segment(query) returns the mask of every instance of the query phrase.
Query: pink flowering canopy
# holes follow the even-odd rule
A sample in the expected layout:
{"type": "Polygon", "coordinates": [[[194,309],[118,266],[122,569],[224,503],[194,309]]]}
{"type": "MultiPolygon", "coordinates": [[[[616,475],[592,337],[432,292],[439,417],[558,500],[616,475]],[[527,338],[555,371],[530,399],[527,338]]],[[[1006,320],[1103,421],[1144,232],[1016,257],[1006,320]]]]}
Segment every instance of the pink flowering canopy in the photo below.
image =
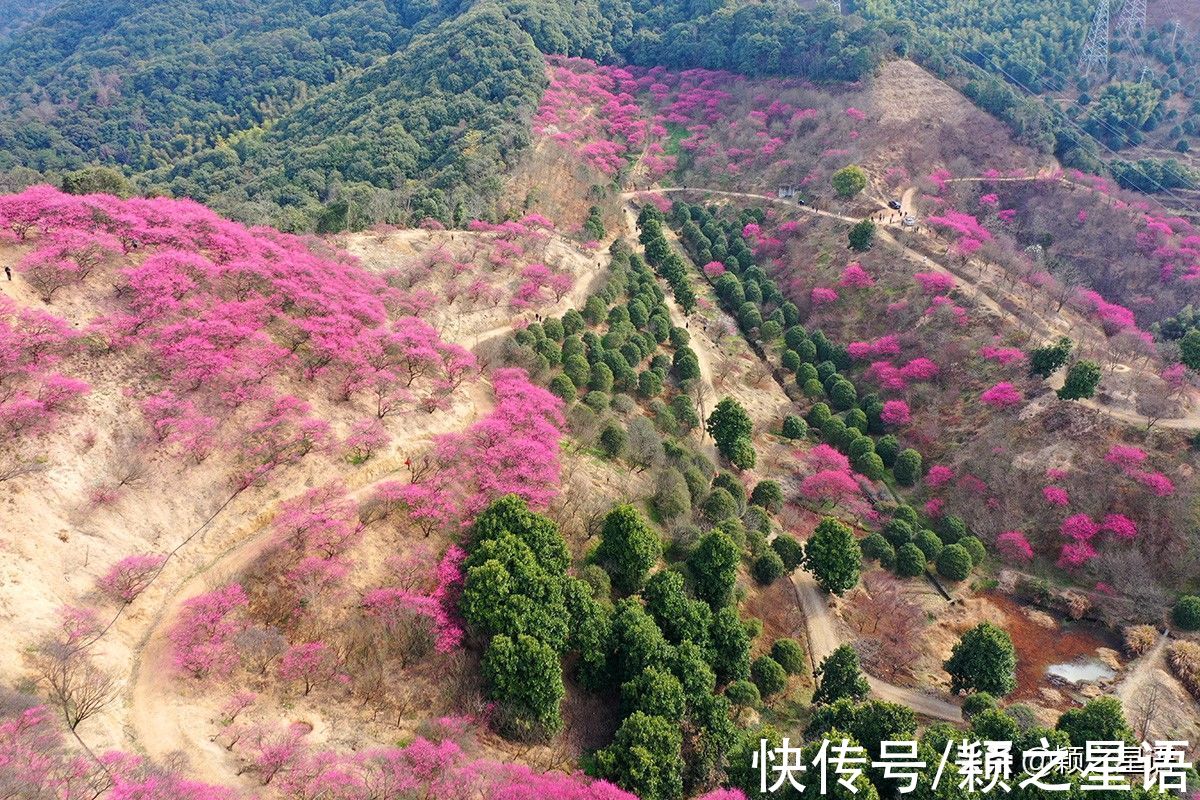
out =
{"type": "Polygon", "coordinates": [[[1050,505],[1058,507],[1064,507],[1069,506],[1070,502],[1069,494],[1067,490],[1057,486],[1045,486],[1042,491],[1043,497],[1050,505]]]}
{"type": "Polygon", "coordinates": [[[904,425],[911,421],[911,413],[908,404],[901,400],[889,400],[884,402],[881,414],[881,418],[887,425],[895,427],[904,425]]]}
{"type": "Polygon", "coordinates": [[[985,390],[980,397],[981,402],[994,408],[1008,408],[1019,404],[1024,400],[1021,393],[1011,382],[1000,382],[985,390]]]}
{"type": "Polygon", "coordinates": [[[1014,563],[1026,563],[1032,560],[1034,554],[1031,545],[1023,532],[1015,530],[1002,532],[997,538],[997,548],[1003,558],[1014,563]]]}

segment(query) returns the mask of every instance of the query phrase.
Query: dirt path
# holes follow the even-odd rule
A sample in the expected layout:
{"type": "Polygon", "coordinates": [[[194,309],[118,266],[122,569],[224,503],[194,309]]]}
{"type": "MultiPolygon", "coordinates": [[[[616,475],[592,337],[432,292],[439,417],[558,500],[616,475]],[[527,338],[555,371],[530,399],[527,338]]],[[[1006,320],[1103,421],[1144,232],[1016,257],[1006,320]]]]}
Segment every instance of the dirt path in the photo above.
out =
{"type": "MultiPolygon", "coordinates": [[[[1021,329],[1031,326],[1031,319],[1023,318],[1003,306],[990,294],[989,290],[1007,294],[1009,302],[1019,307],[1027,306],[1010,292],[1006,293],[992,281],[986,290],[980,280],[965,270],[974,266],[980,275],[994,265],[973,258],[960,269],[951,268],[937,258],[913,249],[897,239],[893,231],[894,225],[877,224],[877,237],[899,251],[917,267],[950,275],[958,280],[975,303],[1021,329]]],[[[805,213],[856,223],[858,219],[815,209],[791,200],[758,194],[710,190],[697,187],[667,187],[658,189],[626,193],[624,197],[631,199],[640,194],[657,193],[695,192],[781,204],[805,213]]],[[[1151,423],[1149,418],[1134,411],[1110,407],[1091,400],[1082,400],[1083,404],[1121,422],[1145,427],[1151,423]]],[[[1200,431],[1200,403],[1193,402],[1190,410],[1182,417],[1159,420],[1153,424],[1158,427],[1192,432],[1200,431]]],[[[1041,315],[1031,311],[1031,318],[1038,323],[1037,333],[1049,340],[1069,333],[1070,326],[1062,324],[1060,320],[1048,321],[1041,315]]],[[[1048,180],[1046,176],[1033,177],[991,178],[959,178],[952,181],[1021,181],[1048,180]]],[[[911,213],[916,187],[910,187],[903,193],[902,206],[911,213]]],[[[1060,182],[1093,191],[1090,187],[1059,177],[1060,182]]],[[[927,234],[916,234],[928,239],[927,234]]]]}
{"type": "MultiPolygon", "coordinates": [[[[844,642],[827,601],[827,596],[808,571],[798,570],[791,577],[797,601],[805,619],[809,655],[813,668],[844,642]]],[[[915,690],[897,686],[872,676],[868,676],[873,694],[881,699],[906,705],[922,716],[954,722],[962,722],[962,712],[957,705],[915,690]]],[[[700,364],[701,379],[715,392],[713,363],[719,363],[722,356],[720,349],[701,331],[691,331],[691,344],[700,364]]],[[[626,233],[637,249],[636,214],[630,206],[625,207],[626,233]]],[[[666,301],[677,325],[683,316],[669,293],[666,301]]],[[[772,381],[772,385],[784,402],[788,400],[780,387],[772,381]]],[[[755,419],[756,428],[766,421],[755,419]]]]}
{"type": "Polygon", "coordinates": [[[1121,701],[1125,705],[1128,716],[1131,702],[1151,679],[1154,672],[1160,669],[1167,671],[1165,653],[1169,640],[1168,634],[1164,631],[1152,649],[1143,654],[1116,687],[1114,693],[1121,701]]]}
{"type": "MultiPolygon", "coordinates": [[[[805,618],[809,656],[814,670],[831,653],[843,643],[825,593],[809,572],[799,570],[790,576],[799,604],[805,618]]],[[[867,675],[873,696],[881,700],[905,705],[923,717],[958,723],[963,721],[961,709],[954,703],[916,690],[897,686],[871,675],[867,675]]]]}
{"type": "MultiPolygon", "coordinates": [[[[121,632],[134,639],[131,669],[124,694],[127,711],[125,731],[135,749],[158,761],[183,753],[193,774],[200,779],[232,785],[240,780],[229,768],[228,755],[208,734],[214,698],[194,695],[181,688],[177,674],[171,665],[168,631],[186,600],[235,578],[238,573],[253,563],[270,544],[270,523],[280,505],[303,491],[266,501],[259,497],[234,503],[162,573],[168,579],[154,582],[136,601],[137,608],[155,611],[130,615],[120,622],[121,632]]],[[[406,455],[430,443],[437,434],[462,430],[491,410],[492,399],[485,379],[470,383],[469,395],[448,411],[436,414],[416,414],[397,439],[392,454],[370,462],[344,479],[352,497],[362,498],[376,485],[406,471],[406,455]]],[[[571,291],[555,304],[540,311],[543,316],[557,316],[574,307],[580,307],[604,270],[601,258],[592,259],[564,245],[563,254],[582,272],[571,291]]],[[[476,348],[513,330],[512,321],[481,332],[444,331],[445,339],[476,348]]]]}

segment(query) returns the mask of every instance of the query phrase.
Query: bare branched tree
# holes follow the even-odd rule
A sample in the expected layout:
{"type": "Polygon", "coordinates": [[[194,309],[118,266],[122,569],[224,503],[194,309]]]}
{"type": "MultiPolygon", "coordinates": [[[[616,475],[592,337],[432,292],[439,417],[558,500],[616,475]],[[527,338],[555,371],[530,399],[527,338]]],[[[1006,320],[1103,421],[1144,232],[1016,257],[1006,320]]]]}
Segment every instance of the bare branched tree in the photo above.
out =
{"type": "Polygon", "coordinates": [[[111,703],[115,695],[113,678],[93,663],[88,644],[77,641],[65,641],[51,637],[40,642],[30,654],[30,661],[38,683],[46,692],[49,698],[59,709],[69,729],[73,731],[82,723],[100,712],[111,703]]]}

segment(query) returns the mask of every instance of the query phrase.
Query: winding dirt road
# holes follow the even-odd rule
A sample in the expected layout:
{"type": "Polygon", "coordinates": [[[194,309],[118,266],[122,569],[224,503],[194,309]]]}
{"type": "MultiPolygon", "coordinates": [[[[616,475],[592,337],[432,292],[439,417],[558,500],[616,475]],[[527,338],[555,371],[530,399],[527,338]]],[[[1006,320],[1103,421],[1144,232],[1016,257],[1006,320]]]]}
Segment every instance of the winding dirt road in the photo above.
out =
{"type": "MultiPolygon", "coordinates": [[[[892,246],[921,268],[950,275],[962,283],[975,303],[1022,329],[1036,321],[1038,334],[1050,340],[1070,332],[1067,326],[1050,324],[1039,313],[1027,318],[1019,316],[997,301],[975,276],[966,271],[967,267],[976,267],[980,275],[994,265],[972,258],[960,270],[949,267],[938,258],[909,247],[897,239],[890,227],[878,225],[876,238],[892,246]]],[[[804,213],[855,223],[860,219],[817,209],[790,200],[762,194],[705,189],[698,187],[665,187],[624,193],[625,199],[635,199],[638,195],[694,192],[718,196],[768,202],[786,206],[804,213]]],[[[1192,432],[1200,431],[1200,405],[1193,394],[1190,410],[1184,416],[1158,420],[1153,423],[1156,427],[1192,432]]],[[[1132,410],[1114,408],[1091,400],[1077,401],[1123,423],[1145,427],[1150,426],[1151,419],[1132,410]]],[[[1051,179],[1046,176],[1030,177],[991,178],[975,177],[951,179],[951,182],[971,182],[994,181],[1024,182],[1051,179]]],[[[902,195],[902,207],[911,211],[917,187],[909,187],[902,195]]],[[[1071,186],[1096,191],[1091,188],[1062,177],[1052,179],[1071,186]]],[[[1021,301],[1008,291],[1008,302],[1019,307],[1021,301]]],[[[993,283],[990,290],[1004,293],[1002,289],[993,283]]]]}
{"type": "MultiPolygon", "coordinates": [[[[826,594],[807,571],[800,570],[792,574],[791,581],[806,622],[809,657],[814,671],[823,659],[844,643],[838,633],[837,625],[829,606],[826,594]]],[[[933,719],[960,723],[964,720],[960,707],[951,702],[914,689],[897,686],[871,675],[866,675],[873,695],[878,699],[907,706],[919,715],[933,719]]]]}
{"type": "MultiPolygon", "coordinates": [[[[140,614],[128,615],[119,622],[120,632],[135,641],[124,697],[127,710],[124,730],[134,749],[160,762],[176,754],[183,754],[197,779],[234,785],[241,779],[231,770],[227,752],[212,740],[210,725],[212,698],[198,697],[182,689],[171,663],[168,631],[188,599],[233,579],[261,555],[271,543],[270,524],[280,505],[308,490],[294,485],[289,496],[242,498],[223,511],[206,530],[185,548],[135,602],[140,614]]],[[[363,498],[379,483],[406,472],[406,455],[430,443],[437,434],[460,431],[490,411],[493,402],[485,379],[469,384],[470,396],[440,414],[415,414],[398,434],[392,454],[374,459],[342,479],[352,497],[363,498]]],[[[604,269],[602,261],[564,246],[562,254],[576,266],[578,278],[572,290],[551,306],[540,310],[544,316],[558,316],[572,308],[581,308],[604,269]]],[[[512,321],[485,331],[443,331],[446,339],[475,349],[512,331],[512,321]]]]}
{"type": "MultiPolygon", "coordinates": [[[[816,582],[811,574],[799,569],[790,576],[799,607],[804,615],[810,661],[814,670],[831,652],[844,643],[836,621],[829,607],[827,595],[816,582]]],[[[960,708],[955,704],[919,691],[894,685],[876,677],[867,675],[874,696],[885,701],[906,705],[923,717],[953,722],[961,722],[963,718],[960,708]]],[[[713,363],[719,363],[721,356],[719,348],[705,335],[695,331],[690,340],[701,366],[701,379],[715,392],[713,363]]],[[[638,249],[636,222],[636,214],[630,206],[625,207],[626,235],[632,246],[638,249]]],[[[668,291],[667,302],[677,325],[682,315],[668,291]]],[[[731,326],[734,322],[719,308],[714,312],[731,326]]],[[[754,425],[761,429],[771,420],[756,420],[754,425]]],[[[777,199],[751,195],[734,195],[770,199],[777,199]]],[[[826,212],[813,212],[837,217],[826,212]]],[[[780,386],[779,394],[786,399],[780,386]]],[[[719,192],[725,196],[733,193],[719,192]]]]}

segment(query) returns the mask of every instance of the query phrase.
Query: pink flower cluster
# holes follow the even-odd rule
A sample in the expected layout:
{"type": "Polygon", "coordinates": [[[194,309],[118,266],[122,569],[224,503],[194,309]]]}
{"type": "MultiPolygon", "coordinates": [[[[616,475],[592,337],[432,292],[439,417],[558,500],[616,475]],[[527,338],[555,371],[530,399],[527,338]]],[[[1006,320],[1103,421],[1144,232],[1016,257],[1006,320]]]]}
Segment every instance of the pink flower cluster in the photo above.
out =
{"type": "Polygon", "coordinates": [[[494,500],[507,494],[518,494],[535,510],[545,509],[556,493],[559,482],[559,441],[564,423],[561,400],[546,390],[530,382],[523,369],[505,368],[493,371],[492,383],[497,403],[491,413],[464,432],[439,435],[433,447],[440,469],[432,480],[438,488],[454,499],[457,517],[467,523],[494,500]]]}
{"type": "Polygon", "coordinates": [[[825,305],[835,302],[839,296],[835,289],[824,287],[816,287],[811,290],[810,297],[811,301],[814,306],[825,305]]]}
{"type": "Polygon", "coordinates": [[[1031,545],[1023,532],[1016,530],[1002,532],[997,538],[997,548],[1002,557],[1011,562],[1021,564],[1031,561],[1034,555],[1031,545]]]}
{"type": "Polygon", "coordinates": [[[894,427],[905,425],[911,421],[911,412],[908,404],[901,400],[888,400],[884,402],[881,417],[882,421],[888,425],[894,427]]]}
{"type": "Polygon", "coordinates": [[[1019,404],[1024,400],[1021,393],[1011,382],[999,382],[983,392],[980,397],[981,402],[994,408],[1008,408],[1019,404]]]}
{"type": "Polygon", "coordinates": [[[865,359],[871,357],[894,356],[900,353],[899,337],[895,334],[889,334],[868,342],[853,342],[847,346],[847,350],[851,357],[858,359],[865,359]]]}
{"type": "Polygon", "coordinates": [[[842,287],[853,288],[869,288],[875,285],[875,280],[858,262],[851,262],[842,271],[839,278],[838,285],[842,287]]]}
{"type": "Polygon", "coordinates": [[[1013,347],[1000,347],[987,345],[980,348],[979,354],[982,358],[993,361],[1005,366],[1019,362],[1025,359],[1025,353],[1021,349],[1013,347]]]}
{"type": "Polygon", "coordinates": [[[1141,465],[1147,460],[1146,452],[1137,447],[1122,445],[1112,445],[1105,457],[1106,461],[1117,466],[1128,477],[1140,483],[1156,496],[1161,497],[1167,497],[1174,494],[1176,488],[1172,480],[1160,472],[1152,472],[1141,469],[1141,465]]]}
{"type": "Polygon", "coordinates": [[[955,287],[955,279],[947,273],[931,272],[920,272],[913,275],[914,280],[919,284],[923,292],[928,295],[937,295],[946,294],[955,287]]]}

